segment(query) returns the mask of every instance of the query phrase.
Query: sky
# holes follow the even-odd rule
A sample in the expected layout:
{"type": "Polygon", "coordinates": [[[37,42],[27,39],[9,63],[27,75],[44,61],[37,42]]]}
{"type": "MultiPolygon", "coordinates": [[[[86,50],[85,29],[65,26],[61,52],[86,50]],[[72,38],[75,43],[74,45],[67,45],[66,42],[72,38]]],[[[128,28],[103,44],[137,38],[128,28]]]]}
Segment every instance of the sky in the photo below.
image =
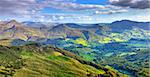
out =
{"type": "Polygon", "coordinates": [[[5,21],[14,19],[18,21],[25,21],[44,22],[49,22],[70,23],[109,23],[114,21],[125,20],[129,20],[145,22],[149,22],[150,20],[150,0],[0,0],[0,19],[1,21],[5,21]]]}

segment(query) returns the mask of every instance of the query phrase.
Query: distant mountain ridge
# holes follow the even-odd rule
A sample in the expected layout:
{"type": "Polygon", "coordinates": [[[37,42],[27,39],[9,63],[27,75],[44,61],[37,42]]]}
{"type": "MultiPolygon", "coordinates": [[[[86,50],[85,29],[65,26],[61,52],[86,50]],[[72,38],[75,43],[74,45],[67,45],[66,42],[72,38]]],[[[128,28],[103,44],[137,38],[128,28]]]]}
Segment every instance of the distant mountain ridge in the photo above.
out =
{"type": "Polygon", "coordinates": [[[27,40],[29,36],[30,37],[36,36],[43,37],[43,33],[36,29],[30,27],[24,26],[25,25],[14,20],[10,20],[12,21],[2,23],[1,25],[0,23],[0,35],[1,33],[0,37],[1,35],[0,39],[20,39],[27,40]],[[40,35],[42,36],[39,36],[40,35]]]}
{"type": "Polygon", "coordinates": [[[57,39],[61,38],[65,39],[69,38],[70,39],[77,38],[81,38],[89,42],[96,41],[101,43],[107,39],[107,42],[114,42],[116,39],[120,41],[123,40],[128,40],[131,38],[135,38],[139,37],[139,35],[135,35],[135,31],[136,32],[140,33],[140,38],[145,38],[149,37],[148,32],[150,26],[149,24],[150,22],[138,22],[126,20],[118,21],[108,24],[83,24],[85,25],[72,23],[62,24],[57,24],[59,25],[54,24],[54,26],[52,23],[50,27],[43,24],[39,22],[32,22],[20,23],[14,20],[11,21],[7,22],[1,22],[0,27],[0,39],[10,39],[10,38],[14,40],[16,39],[20,39],[26,41],[35,41],[41,39],[57,39]],[[37,26],[40,25],[40,28],[36,28],[29,25],[33,25],[33,24],[37,26]],[[126,35],[130,36],[127,38],[125,38],[121,35],[126,35]],[[24,26],[27,25],[29,26],[24,26]]]}
{"type": "Polygon", "coordinates": [[[130,30],[134,27],[140,28],[146,30],[150,30],[150,22],[139,22],[127,20],[123,20],[119,21],[116,21],[109,24],[112,29],[112,30],[116,31],[121,32],[127,29],[127,30],[130,29],[130,30]]]}
{"type": "Polygon", "coordinates": [[[22,22],[23,24],[31,27],[45,27],[46,25],[40,22],[36,22],[26,21],[27,22],[22,22]]]}

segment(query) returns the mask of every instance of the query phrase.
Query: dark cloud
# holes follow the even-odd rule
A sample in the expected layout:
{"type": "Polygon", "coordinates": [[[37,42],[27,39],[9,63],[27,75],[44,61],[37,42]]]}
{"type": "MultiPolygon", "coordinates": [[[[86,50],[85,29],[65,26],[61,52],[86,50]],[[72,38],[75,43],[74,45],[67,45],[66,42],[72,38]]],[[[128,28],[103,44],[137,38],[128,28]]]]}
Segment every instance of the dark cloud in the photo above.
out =
{"type": "Polygon", "coordinates": [[[38,8],[37,4],[35,0],[12,0],[14,1],[10,0],[0,0],[0,14],[4,16],[14,16],[21,15],[30,14],[31,12],[29,11],[33,10],[36,10],[38,8]]]}
{"type": "Polygon", "coordinates": [[[127,7],[141,9],[145,9],[150,8],[150,0],[109,0],[110,4],[118,6],[127,7]]]}

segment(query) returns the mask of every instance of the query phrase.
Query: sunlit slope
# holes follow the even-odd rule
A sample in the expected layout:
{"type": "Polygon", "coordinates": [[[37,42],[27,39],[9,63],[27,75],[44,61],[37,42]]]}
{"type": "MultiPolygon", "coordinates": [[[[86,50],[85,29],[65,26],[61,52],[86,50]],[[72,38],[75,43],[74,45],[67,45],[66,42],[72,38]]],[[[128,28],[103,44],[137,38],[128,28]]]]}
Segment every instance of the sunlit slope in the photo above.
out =
{"type": "Polygon", "coordinates": [[[43,47],[38,44],[29,44],[31,45],[27,45],[18,47],[11,47],[1,46],[0,49],[0,76],[20,77],[94,77],[99,75],[103,76],[112,77],[121,77],[126,75],[121,74],[116,71],[110,70],[99,65],[95,64],[91,62],[86,61],[74,54],[73,54],[70,52],[56,48],[52,47],[43,47]]]}

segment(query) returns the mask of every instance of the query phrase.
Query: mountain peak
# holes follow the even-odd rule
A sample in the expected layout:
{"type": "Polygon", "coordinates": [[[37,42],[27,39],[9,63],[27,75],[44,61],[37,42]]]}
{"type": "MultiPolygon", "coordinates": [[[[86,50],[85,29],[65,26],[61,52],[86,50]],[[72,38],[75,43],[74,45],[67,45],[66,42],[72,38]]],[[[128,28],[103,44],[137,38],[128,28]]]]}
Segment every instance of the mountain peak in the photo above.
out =
{"type": "Polygon", "coordinates": [[[17,21],[13,19],[14,20],[9,21],[12,22],[17,22],[17,21]]]}
{"type": "Polygon", "coordinates": [[[6,23],[7,26],[13,26],[18,27],[23,25],[15,20],[12,20],[6,23]]]}
{"type": "Polygon", "coordinates": [[[20,23],[15,20],[11,20],[7,23],[13,23],[17,24],[20,23]]]}

